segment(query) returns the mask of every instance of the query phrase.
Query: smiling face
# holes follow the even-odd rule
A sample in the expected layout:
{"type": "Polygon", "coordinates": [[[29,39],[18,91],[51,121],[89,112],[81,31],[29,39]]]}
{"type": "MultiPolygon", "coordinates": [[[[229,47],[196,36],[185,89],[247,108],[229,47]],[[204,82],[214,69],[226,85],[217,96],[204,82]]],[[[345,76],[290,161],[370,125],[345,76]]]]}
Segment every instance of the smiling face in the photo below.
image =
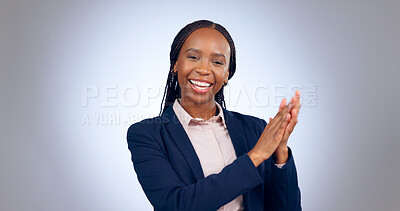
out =
{"type": "Polygon", "coordinates": [[[185,41],[181,49],[176,63],[174,67],[174,72],[177,72],[178,80],[181,90],[181,101],[190,106],[194,105],[205,104],[213,105],[215,95],[228,80],[229,73],[230,47],[228,42],[224,36],[217,30],[209,28],[201,28],[194,31],[185,41]]]}

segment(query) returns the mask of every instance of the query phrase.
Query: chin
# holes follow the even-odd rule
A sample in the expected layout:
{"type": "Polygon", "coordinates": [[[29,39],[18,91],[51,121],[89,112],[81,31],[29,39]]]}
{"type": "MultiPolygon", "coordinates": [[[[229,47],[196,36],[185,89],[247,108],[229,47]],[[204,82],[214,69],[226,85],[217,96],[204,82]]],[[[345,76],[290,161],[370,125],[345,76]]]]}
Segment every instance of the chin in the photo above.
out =
{"type": "Polygon", "coordinates": [[[206,94],[201,94],[191,93],[186,95],[186,99],[194,104],[206,104],[210,102],[213,102],[215,94],[210,93],[206,94]]]}

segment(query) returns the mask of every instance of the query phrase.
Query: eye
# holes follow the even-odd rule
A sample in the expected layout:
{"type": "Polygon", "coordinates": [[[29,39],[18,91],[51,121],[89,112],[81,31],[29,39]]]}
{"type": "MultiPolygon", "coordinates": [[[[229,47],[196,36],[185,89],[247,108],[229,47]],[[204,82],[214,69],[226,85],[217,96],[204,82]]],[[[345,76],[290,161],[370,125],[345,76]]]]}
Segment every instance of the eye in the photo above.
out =
{"type": "Polygon", "coordinates": [[[216,64],[219,65],[223,65],[225,64],[221,61],[217,60],[213,62],[216,64]]]}
{"type": "Polygon", "coordinates": [[[198,60],[199,58],[197,56],[193,55],[188,55],[188,58],[195,60],[198,60]]]}

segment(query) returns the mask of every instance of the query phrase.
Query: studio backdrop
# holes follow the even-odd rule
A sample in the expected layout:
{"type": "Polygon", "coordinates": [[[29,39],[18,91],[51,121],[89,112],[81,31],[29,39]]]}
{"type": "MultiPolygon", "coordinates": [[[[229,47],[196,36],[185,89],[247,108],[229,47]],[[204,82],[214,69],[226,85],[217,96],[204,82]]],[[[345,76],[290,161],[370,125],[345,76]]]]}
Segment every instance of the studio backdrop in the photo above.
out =
{"type": "Polygon", "coordinates": [[[90,210],[103,211],[153,210],[136,178],[126,140],[127,129],[133,123],[159,114],[169,67],[169,51],[174,37],[183,26],[196,20],[206,19],[219,23],[228,29],[235,42],[237,53],[237,69],[225,92],[227,109],[259,117],[267,121],[277,113],[280,101],[285,97],[290,98],[298,88],[301,93],[301,109],[298,123],[289,140],[297,168],[303,209],[308,211],[367,210],[400,210],[400,174],[399,96],[400,62],[400,2],[387,0],[291,1],[116,1],[0,0],[0,167],[0,210],[15,211],[19,210],[50,211],[90,210]]]}

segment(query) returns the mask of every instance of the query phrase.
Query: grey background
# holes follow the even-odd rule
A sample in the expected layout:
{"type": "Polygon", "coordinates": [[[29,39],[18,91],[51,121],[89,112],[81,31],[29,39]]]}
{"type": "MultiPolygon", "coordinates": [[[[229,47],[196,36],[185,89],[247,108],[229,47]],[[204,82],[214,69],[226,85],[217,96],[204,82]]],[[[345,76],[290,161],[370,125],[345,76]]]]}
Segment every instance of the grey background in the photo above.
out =
{"type": "Polygon", "coordinates": [[[400,210],[399,132],[400,104],[399,96],[400,62],[400,2],[371,0],[323,1],[312,0],[298,1],[141,1],[45,1],[1,0],[0,5],[0,167],[0,210],[152,210],[136,178],[125,139],[128,126],[144,117],[157,116],[169,65],[169,48],[176,33],[186,24],[198,19],[209,19],[222,24],[231,34],[237,46],[237,72],[229,83],[228,109],[267,119],[278,111],[277,103],[283,96],[290,97],[296,87],[301,88],[303,103],[296,129],[289,140],[297,166],[304,210],[400,210]],[[125,121],[112,121],[118,117],[123,118],[133,117],[125,121]]]}

